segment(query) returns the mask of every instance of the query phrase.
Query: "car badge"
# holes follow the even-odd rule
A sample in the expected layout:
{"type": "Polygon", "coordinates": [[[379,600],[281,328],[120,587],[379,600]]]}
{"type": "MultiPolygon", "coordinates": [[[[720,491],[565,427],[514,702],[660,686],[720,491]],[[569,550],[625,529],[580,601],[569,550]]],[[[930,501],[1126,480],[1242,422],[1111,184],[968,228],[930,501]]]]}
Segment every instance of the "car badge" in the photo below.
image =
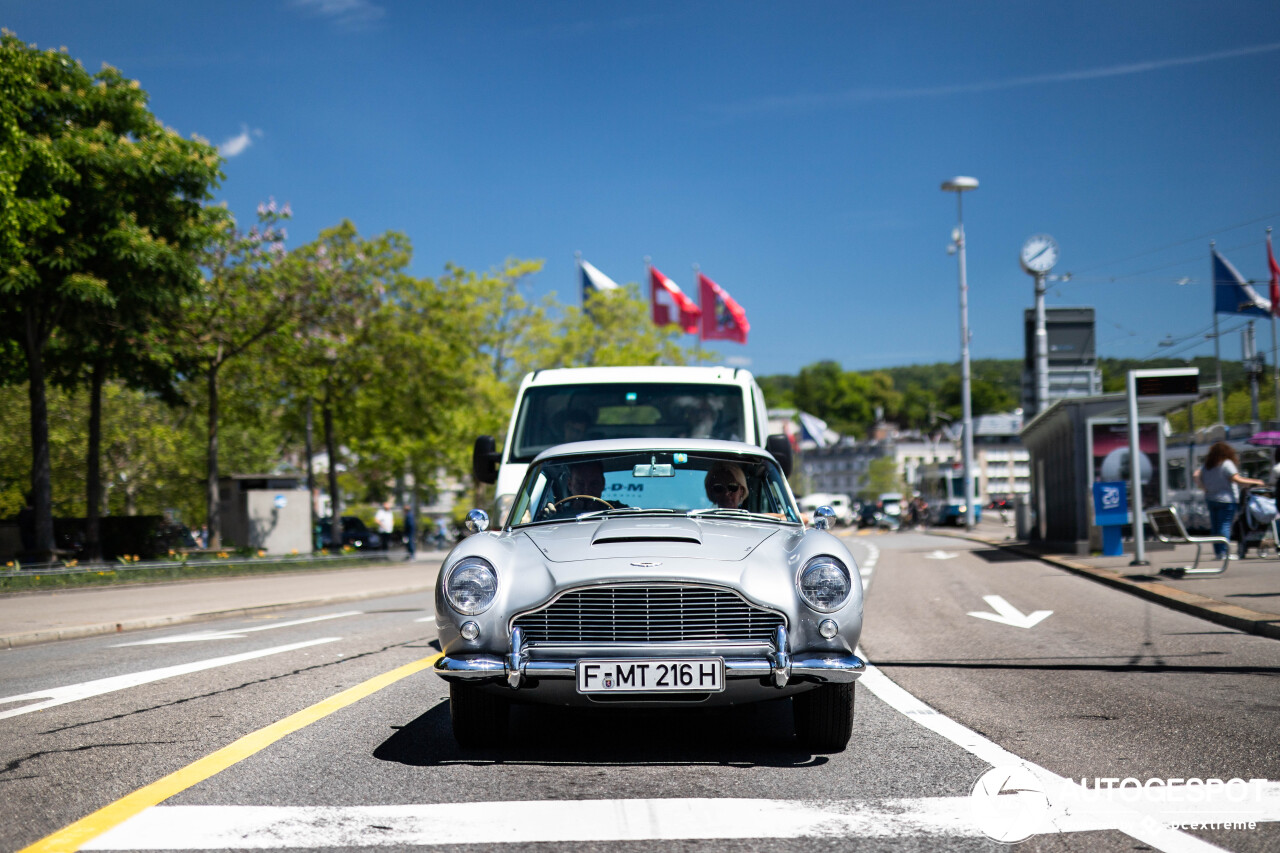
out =
{"type": "Polygon", "coordinates": [[[655,568],[663,564],[659,561],[634,561],[629,564],[634,567],[647,568],[655,568]]]}

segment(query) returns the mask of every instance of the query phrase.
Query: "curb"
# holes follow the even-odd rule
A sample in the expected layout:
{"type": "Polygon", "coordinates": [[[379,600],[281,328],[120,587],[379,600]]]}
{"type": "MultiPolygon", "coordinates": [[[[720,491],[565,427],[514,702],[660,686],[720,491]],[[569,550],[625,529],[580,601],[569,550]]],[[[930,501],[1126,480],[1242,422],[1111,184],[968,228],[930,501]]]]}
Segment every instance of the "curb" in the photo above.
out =
{"type": "Polygon", "coordinates": [[[231,608],[226,610],[143,618],[113,622],[25,632],[0,637],[0,651],[61,640],[83,638],[136,630],[207,621],[228,617],[256,615],[291,609],[431,591],[434,587],[433,581],[424,585],[331,596],[307,600],[254,607],[231,608]]]}
{"type": "Polygon", "coordinates": [[[1140,583],[1133,581],[1114,571],[1091,566],[1064,558],[1040,553],[1028,547],[974,535],[930,530],[930,535],[968,540],[1015,553],[1056,566],[1079,576],[1088,578],[1147,600],[1242,632],[1280,640],[1280,616],[1251,610],[1161,583],[1140,583]]]}

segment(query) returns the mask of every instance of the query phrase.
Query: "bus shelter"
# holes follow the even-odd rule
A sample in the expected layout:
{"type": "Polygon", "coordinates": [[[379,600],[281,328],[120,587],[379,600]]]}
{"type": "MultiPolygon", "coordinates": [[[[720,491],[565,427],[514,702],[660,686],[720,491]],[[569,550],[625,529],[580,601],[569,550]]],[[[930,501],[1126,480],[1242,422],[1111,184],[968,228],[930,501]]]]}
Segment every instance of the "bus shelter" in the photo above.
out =
{"type": "MultiPolygon", "coordinates": [[[[1101,540],[1093,520],[1092,483],[1104,481],[1130,481],[1132,471],[1129,447],[1129,402],[1126,393],[1060,399],[1025,425],[1019,435],[1030,456],[1032,509],[1035,515],[1030,538],[1052,550],[1083,555],[1097,549],[1101,540]]],[[[1138,398],[1139,465],[1144,509],[1167,504],[1169,487],[1165,464],[1166,414],[1197,400],[1199,395],[1138,398]]]]}

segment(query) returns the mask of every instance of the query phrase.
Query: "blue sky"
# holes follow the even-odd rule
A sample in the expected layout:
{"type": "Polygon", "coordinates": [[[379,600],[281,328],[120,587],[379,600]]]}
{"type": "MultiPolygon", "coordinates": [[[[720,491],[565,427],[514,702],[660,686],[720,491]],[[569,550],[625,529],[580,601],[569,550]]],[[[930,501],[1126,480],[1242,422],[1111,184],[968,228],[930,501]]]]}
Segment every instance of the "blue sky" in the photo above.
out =
{"type": "MultiPolygon", "coordinates": [[[[1123,357],[1211,354],[1208,240],[1213,239],[1246,278],[1265,278],[1265,226],[1280,226],[1280,6],[1272,2],[1027,2],[403,3],[386,0],[258,0],[250,3],[3,1],[0,22],[29,43],[66,48],[92,71],[107,61],[140,81],[165,124],[223,145],[229,156],[220,195],[245,222],[268,196],[292,203],[294,245],[347,217],[367,235],[394,228],[413,240],[415,274],[436,276],[447,261],[482,270],[512,257],[546,259],[531,291],[577,304],[574,251],[620,282],[643,280],[645,256],[692,294],[694,262],[744,306],[753,327],[748,345],[719,344],[721,360],[765,374],[788,373],[825,358],[852,370],[959,359],[956,259],[945,252],[956,217],[955,199],[938,186],[953,175],[973,175],[982,186],[965,197],[973,356],[1020,359],[1022,310],[1032,305],[1032,280],[1017,265],[1018,248],[1032,233],[1051,233],[1074,280],[1052,286],[1047,304],[1095,306],[1100,355],[1123,357]]],[[[1238,335],[1224,336],[1223,355],[1239,357],[1238,335]]],[[[1270,329],[1262,325],[1258,342],[1270,350],[1270,329]]]]}

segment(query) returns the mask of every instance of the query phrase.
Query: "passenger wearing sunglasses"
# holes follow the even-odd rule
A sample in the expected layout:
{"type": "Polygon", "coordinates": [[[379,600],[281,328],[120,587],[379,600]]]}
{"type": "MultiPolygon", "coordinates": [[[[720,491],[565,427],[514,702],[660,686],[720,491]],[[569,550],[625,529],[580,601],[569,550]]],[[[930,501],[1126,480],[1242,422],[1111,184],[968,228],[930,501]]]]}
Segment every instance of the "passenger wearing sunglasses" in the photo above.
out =
{"type": "Polygon", "coordinates": [[[708,498],[719,508],[734,509],[741,507],[749,494],[744,473],[738,465],[728,462],[717,462],[708,473],[705,482],[705,487],[708,498]]]}

